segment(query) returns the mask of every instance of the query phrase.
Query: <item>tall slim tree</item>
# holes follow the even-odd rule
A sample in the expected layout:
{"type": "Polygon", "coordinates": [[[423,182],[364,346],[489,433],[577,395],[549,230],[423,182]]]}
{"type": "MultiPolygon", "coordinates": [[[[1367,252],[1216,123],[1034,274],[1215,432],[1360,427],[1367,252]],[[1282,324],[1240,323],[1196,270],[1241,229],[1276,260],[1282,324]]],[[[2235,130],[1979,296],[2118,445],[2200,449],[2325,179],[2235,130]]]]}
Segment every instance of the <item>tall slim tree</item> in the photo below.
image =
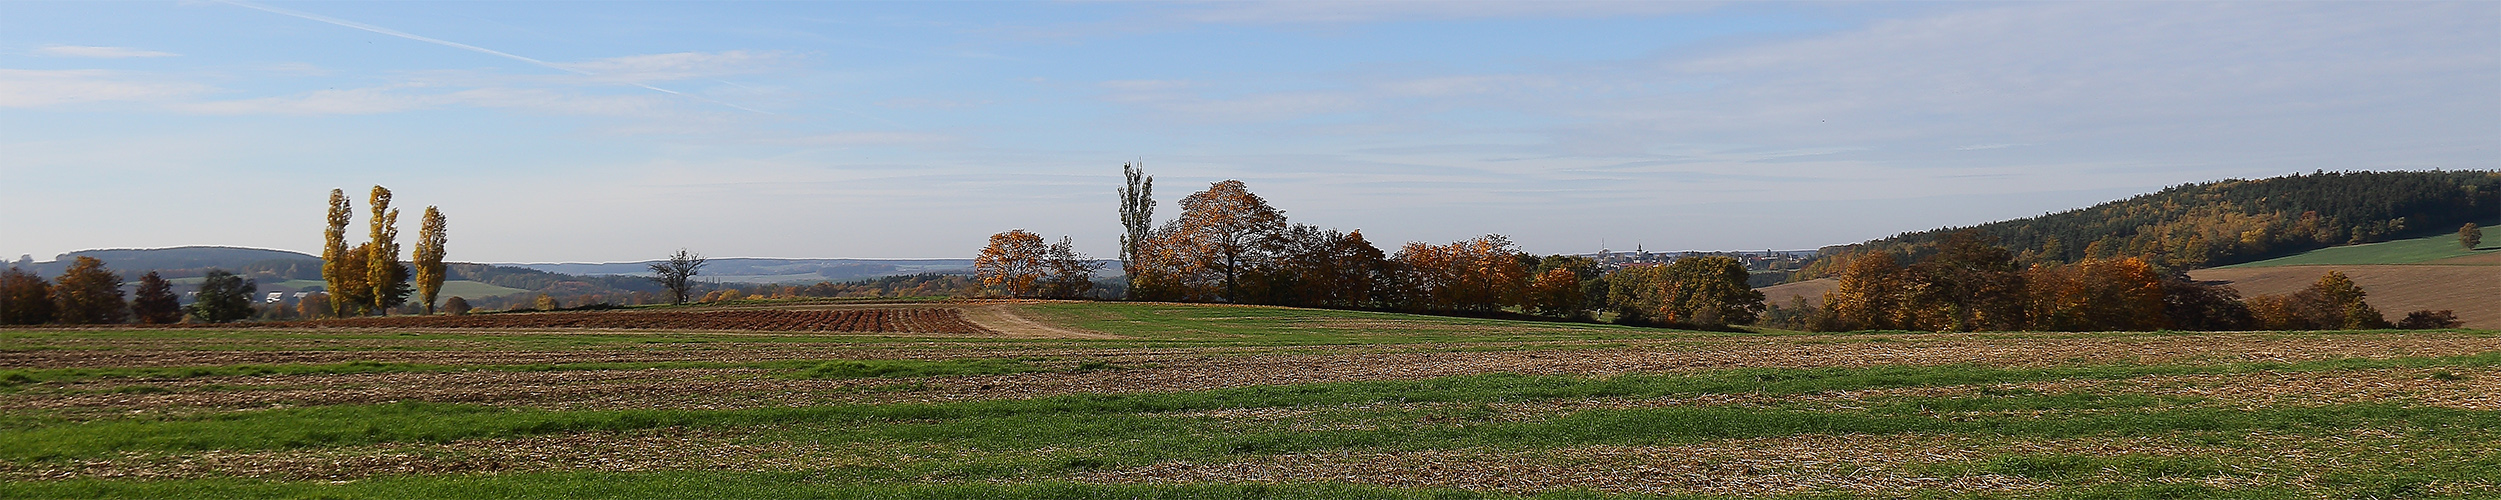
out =
{"type": "Polygon", "coordinates": [[[444,261],[446,242],[446,221],[436,207],[428,205],[423,215],[419,237],[412,252],[416,288],[423,302],[426,314],[431,315],[435,313],[436,298],[446,278],[446,268],[444,261]]]}
{"type": "Polygon", "coordinates": [[[1135,290],[1138,285],[1138,272],[1133,269],[1139,259],[1139,246],[1145,244],[1152,231],[1152,214],[1156,204],[1151,197],[1153,177],[1144,175],[1141,164],[1124,163],[1125,186],[1118,191],[1121,201],[1120,214],[1124,232],[1120,239],[1119,257],[1124,267],[1124,279],[1128,290],[1135,290]]]}
{"type": "Polygon", "coordinates": [[[50,322],[55,316],[55,305],[50,297],[50,282],[33,273],[16,266],[0,271],[0,324],[40,324],[50,322]]]}
{"type": "Polygon", "coordinates": [[[371,216],[369,223],[369,250],[366,270],[367,284],[372,290],[370,297],[371,312],[387,316],[389,309],[404,302],[409,290],[406,273],[399,259],[400,246],[397,242],[396,220],[400,211],[390,208],[393,193],[381,186],[373,186],[369,196],[369,209],[371,216]]]}
{"type": "Polygon", "coordinates": [[[78,256],[74,262],[55,282],[51,294],[55,302],[57,318],[63,324],[106,324],[123,322],[127,314],[127,305],[121,287],[123,283],[122,277],[105,268],[101,260],[86,256],[78,256]]]}
{"type": "Polygon", "coordinates": [[[353,216],[352,205],[341,189],[333,189],[330,196],[324,236],[325,240],[322,274],[325,281],[325,289],[340,300],[326,300],[331,317],[342,317],[356,308],[347,298],[351,288],[360,287],[366,277],[361,271],[363,260],[360,255],[354,264],[350,263],[349,248],[345,241],[345,232],[353,216]],[[352,275],[347,271],[352,267],[361,269],[352,275]]]}
{"type": "Polygon", "coordinates": [[[182,316],[181,307],[177,298],[172,291],[170,282],[162,278],[158,272],[150,271],[142,276],[131,305],[133,315],[138,322],[150,324],[164,324],[178,322],[182,316]]]}
{"type": "Polygon", "coordinates": [[[672,304],[685,304],[692,277],[698,275],[701,269],[708,261],[700,255],[682,248],[666,260],[648,265],[654,273],[653,280],[658,282],[669,292],[672,304]]]}

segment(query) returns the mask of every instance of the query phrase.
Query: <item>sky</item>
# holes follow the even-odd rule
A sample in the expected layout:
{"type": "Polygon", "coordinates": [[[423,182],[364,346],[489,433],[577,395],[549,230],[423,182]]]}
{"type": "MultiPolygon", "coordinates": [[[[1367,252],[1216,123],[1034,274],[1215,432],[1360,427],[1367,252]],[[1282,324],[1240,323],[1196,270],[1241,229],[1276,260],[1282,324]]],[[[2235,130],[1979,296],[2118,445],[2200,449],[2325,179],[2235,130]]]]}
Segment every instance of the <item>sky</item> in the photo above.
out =
{"type": "Polygon", "coordinates": [[[222,245],[318,252],[328,191],[346,189],[364,222],[364,191],[377,184],[394,190],[405,248],[426,205],[448,217],[450,261],[601,262],[657,259],[681,247],[715,257],[969,258],[996,232],[1018,228],[1073,241],[1095,257],[1116,255],[1120,165],[1136,162],[1156,178],[1157,220],[1173,219],[1179,199],[1222,179],[1239,179],[1297,223],[1362,232],[1384,249],[1503,233],[1527,251],[1802,249],[2077,208],[2184,183],[2338,170],[2501,169],[2501,2],[1569,2],[1291,0],[1192,2],[68,2],[0,1],[0,254],[44,260],[77,249],[222,245]]]}

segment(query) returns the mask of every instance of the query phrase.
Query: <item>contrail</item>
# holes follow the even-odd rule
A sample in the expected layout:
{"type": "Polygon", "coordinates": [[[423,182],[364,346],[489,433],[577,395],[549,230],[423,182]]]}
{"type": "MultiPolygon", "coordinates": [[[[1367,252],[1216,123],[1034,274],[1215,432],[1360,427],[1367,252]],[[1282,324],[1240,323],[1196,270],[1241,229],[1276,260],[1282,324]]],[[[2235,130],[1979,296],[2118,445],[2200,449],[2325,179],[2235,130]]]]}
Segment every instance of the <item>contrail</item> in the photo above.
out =
{"type": "MultiPolygon", "coordinates": [[[[600,76],[594,73],[532,58],[476,46],[408,33],[372,25],[314,14],[255,4],[238,0],[211,0],[221,3],[376,33],[476,52],[525,62],[548,68],[586,76],[600,76]]],[[[770,115],[774,113],[675,91],[637,82],[624,82],[633,86],[746,111],[770,115]]]]}

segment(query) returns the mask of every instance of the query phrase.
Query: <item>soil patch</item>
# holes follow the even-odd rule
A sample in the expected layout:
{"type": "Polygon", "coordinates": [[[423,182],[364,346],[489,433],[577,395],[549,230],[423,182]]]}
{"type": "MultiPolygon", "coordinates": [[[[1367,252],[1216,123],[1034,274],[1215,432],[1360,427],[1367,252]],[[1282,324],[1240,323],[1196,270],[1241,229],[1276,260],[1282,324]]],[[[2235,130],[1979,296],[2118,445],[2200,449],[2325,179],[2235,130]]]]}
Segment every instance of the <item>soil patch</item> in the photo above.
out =
{"type": "Polygon", "coordinates": [[[2366,300],[2393,322],[2416,310],[2451,310],[2468,328],[2501,329],[2501,266],[2419,265],[2318,265],[2223,269],[2204,269],[2189,272],[2191,277],[2199,281],[2225,281],[2245,297],[2260,295],[2286,295],[2305,289],[2329,271],[2343,272],[2367,293],[2366,300]]]}

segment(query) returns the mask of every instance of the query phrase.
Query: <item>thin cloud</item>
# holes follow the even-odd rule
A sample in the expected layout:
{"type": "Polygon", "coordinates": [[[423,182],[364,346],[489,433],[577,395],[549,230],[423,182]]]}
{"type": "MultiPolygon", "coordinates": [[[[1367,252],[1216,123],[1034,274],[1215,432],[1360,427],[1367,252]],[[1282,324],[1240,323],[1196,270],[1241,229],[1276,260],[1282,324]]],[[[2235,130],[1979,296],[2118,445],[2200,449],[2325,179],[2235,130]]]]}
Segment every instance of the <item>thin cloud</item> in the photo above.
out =
{"type": "Polygon", "coordinates": [[[207,91],[208,87],[199,84],[138,81],[125,78],[119,73],[102,70],[30,70],[0,69],[0,107],[34,107],[93,102],[118,101],[143,101],[173,98],[207,91]]]}
{"type": "Polygon", "coordinates": [[[119,47],[58,45],[49,45],[33,50],[33,55],[55,57],[109,58],[140,58],[173,57],[181,55],[175,53],[119,47]]]}
{"type": "Polygon", "coordinates": [[[1536,18],[1602,18],[1632,16],[1652,16],[1706,10],[1715,7],[1713,3],[1697,2],[1624,1],[1606,0],[1586,1],[1388,0],[1326,1],[1277,0],[1273,1],[1217,2],[1211,7],[1178,12],[1176,17],[1192,22],[1233,24],[1332,24],[1429,19],[1536,18]]]}
{"type": "MultiPolygon", "coordinates": [[[[296,11],[254,4],[237,0],[214,0],[221,3],[376,33],[496,56],[581,75],[596,77],[600,74],[564,65],[476,46],[417,35],[367,24],[296,11]]],[[[637,82],[626,81],[620,83],[646,89],[751,112],[769,115],[773,113],[637,82]]]]}

